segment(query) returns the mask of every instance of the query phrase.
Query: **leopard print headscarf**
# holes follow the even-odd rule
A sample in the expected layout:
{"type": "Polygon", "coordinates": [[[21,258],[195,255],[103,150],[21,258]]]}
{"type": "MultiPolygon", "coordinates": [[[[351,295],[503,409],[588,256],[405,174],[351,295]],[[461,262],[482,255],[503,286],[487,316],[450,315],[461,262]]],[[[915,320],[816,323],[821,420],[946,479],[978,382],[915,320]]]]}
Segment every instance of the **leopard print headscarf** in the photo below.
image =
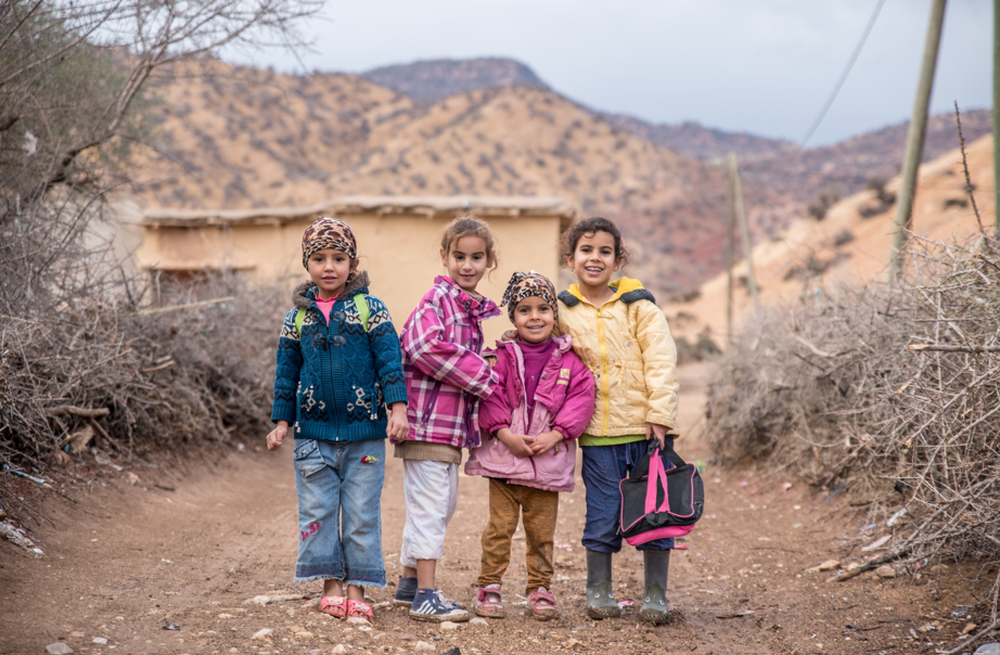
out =
{"type": "Polygon", "coordinates": [[[555,288],[551,281],[543,275],[535,271],[531,271],[527,273],[516,272],[512,275],[501,301],[501,305],[507,305],[508,318],[513,322],[515,309],[520,302],[526,298],[534,296],[539,297],[546,301],[552,309],[554,318],[558,320],[558,306],[555,288]]]}
{"type": "Polygon", "coordinates": [[[303,233],[302,242],[302,262],[304,267],[308,269],[308,258],[314,253],[320,250],[327,249],[341,250],[352,260],[357,258],[357,249],[355,236],[347,223],[338,219],[327,217],[320,217],[310,224],[303,233]]]}

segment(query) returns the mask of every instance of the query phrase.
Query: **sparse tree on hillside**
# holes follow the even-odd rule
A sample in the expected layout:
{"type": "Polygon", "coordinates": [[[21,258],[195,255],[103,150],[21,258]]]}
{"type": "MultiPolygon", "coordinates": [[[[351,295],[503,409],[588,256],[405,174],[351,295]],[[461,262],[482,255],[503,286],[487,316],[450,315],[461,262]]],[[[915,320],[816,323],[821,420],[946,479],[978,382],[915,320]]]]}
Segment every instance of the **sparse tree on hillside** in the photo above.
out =
{"type": "Polygon", "coordinates": [[[322,6],[321,0],[87,0],[72,2],[45,0],[0,0],[0,272],[0,313],[13,314],[26,307],[50,305],[68,294],[76,296],[96,281],[87,273],[101,249],[86,245],[82,237],[90,222],[100,217],[106,192],[124,180],[129,148],[149,130],[142,120],[143,90],[148,81],[167,66],[185,59],[216,54],[222,47],[304,46],[296,27],[300,19],[316,14],[322,6]]]}

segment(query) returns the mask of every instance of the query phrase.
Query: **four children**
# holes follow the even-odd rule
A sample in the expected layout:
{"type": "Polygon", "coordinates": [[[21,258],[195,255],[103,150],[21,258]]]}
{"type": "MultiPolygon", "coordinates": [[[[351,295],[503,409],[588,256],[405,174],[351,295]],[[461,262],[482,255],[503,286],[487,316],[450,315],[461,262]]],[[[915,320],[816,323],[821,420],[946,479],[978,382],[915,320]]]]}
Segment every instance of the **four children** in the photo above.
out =
{"type": "MultiPolygon", "coordinates": [[[[279,340],[272,420],[278,425],[266,438],[270,451],[279,448],[292,425],[301,539],[295,581],[325,580],[320,609],[333,617],[371,624],[373,611],[364,600],[364,586],[386,586],[381,544],[380,494],[384,479],[385,437],[394,443],[394,456],[403,460],[406,515],[400,558],[403,570],[392,602],[409,607],[409,617],[423,621],[467,621],[470,614],[436,588],[436,563],[442,557],[446,528],[456,508],[462,449],[470,449],[464,472],[489,478],[489,519],[482,537],[482,562],[473,609],[478,616],[503,618],[502,581],[520,514],[527,544],[527,603],[530,616],[543,621],[559,615],[551,590],[553,543],[560,491],[573,491],[577,440],[581,446],[587,510],[582,542],[587,551],[586,611],[595,620],[619,615],[611,584],[612,553],[620,551],[618,483],[643,456],[650,438],[661,444],[677,435],[676,351],[665,318],[638,280],[610,279],[628,259],[619,230],[609,220],[593,217],[568,230],[561,255],[578,282],[557,296],[553,284],[538,272],[514,273],[502,299],[513,327],[484,358],[482,322],[501,314],[496,304],[476,291],[484,274],[498,265],[494,238],[485,222],[469,215],[452,221],[443,234],[439,256],[448,275],[439,275],[402,328],[402,347],[383,302],[367,294],[368,275],[357,270],[357,246],[349,225],[336,219],[318,218],[302,235],[303,261],[312,281],[296,289],[295,307],[285,318],[279,340]]],[[[637,547],[644,552],[645,592],[639,619],[655,624],[666,622],[665,592],[672,539],[660,539],[637,547]]]]}

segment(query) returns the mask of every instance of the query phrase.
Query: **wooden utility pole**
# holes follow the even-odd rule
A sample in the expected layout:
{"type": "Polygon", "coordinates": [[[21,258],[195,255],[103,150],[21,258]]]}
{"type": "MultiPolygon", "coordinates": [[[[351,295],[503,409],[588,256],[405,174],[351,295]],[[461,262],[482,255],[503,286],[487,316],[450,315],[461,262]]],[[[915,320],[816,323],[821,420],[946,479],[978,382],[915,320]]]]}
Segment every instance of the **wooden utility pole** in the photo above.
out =
{"type": "Polygon", "coordinates": [[[730,182],[733,192],[736,217],[740,228],[743,245],[744,256],[748,271],[748,286],[755,311],[760,309],[752,256],[752,246],[750,238],[736,156],[734,153],[729,153],[729,166],[730,182]]]}
{"type": "Polygon", "coordinates": [[[994,32],[993,85],[993,110],[992,114],[994,142],[994,155],[993,159],[994,169],[994,190],[995,238],[1000,237],[1000,151],[997,147],[997,139],[1000,132],[1000,0],[994,0],[994,32]]]}
{"type": "MultiPolygon", "coordinates": [[[[733,332],[733,302],[734,290],[733,269],[735,214],[735,192],[732,171],[730,166],[727,188],[727,213],[726,232],[727,238],[725,252],[725,262],[728,280],[727,291],[727,339],[731,344],[733,332]]],[[[729,153],[729,159],[735,159],[734,153],[729,153]]]]}
{"type": "Polygon", "coordinates": [[[913,199],[915,194],[918,172],[922,157],[930,97],[932,90],[945,10],[946,0],[933,0],[927,34],[919,83],[912,117],[909,128],[901,186],[895,219],[895,228],[890,255],[889,282],[894,283],[901,271],[907,238],[907,232],[911,227],[913,199]]]}

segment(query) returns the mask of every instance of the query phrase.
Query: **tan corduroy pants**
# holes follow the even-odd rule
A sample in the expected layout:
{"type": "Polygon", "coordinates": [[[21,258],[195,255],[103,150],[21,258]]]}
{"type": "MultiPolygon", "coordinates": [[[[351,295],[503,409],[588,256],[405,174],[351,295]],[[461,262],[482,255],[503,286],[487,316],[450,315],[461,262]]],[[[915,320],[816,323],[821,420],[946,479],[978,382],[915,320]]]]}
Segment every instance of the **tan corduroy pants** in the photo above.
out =
{"type": "Polygon", "coordinates": [[[482,553],[481,572],[478,582],[481,587],[491,584],[499,584],[509,564],[512,539],[518,525],[519,515],[522,516],[526,539],[526,564],[528,575],[526,593],[542,587],[550,590],[553,571],[553,546],[558,508],[558,492],[550,491],[515,485],[490,478],[489,485],[489,500],[490,518],[482,537],[482,553]]]}

